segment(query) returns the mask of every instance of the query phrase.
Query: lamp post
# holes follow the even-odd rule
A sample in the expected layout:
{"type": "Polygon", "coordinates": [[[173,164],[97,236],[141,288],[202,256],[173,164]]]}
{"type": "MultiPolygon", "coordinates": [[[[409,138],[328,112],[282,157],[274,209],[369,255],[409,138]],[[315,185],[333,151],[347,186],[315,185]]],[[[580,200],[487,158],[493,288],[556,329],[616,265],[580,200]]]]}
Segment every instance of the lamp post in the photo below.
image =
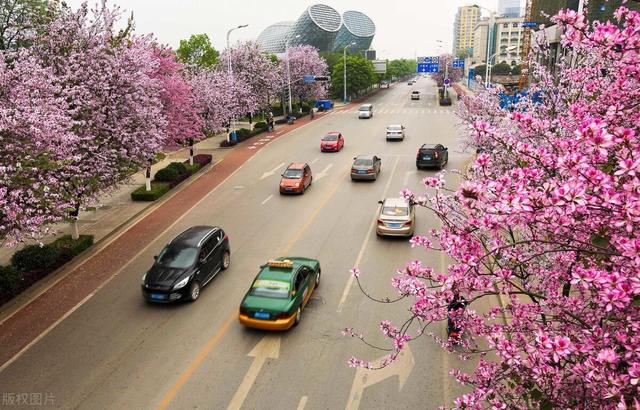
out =
{"type": "Polygon", "coordinates": [[[346,104],[347,102],[347,80],[346,61],[346,50],[349,46],[357,44],[355,43],[357,42],[352,42],[344,47],[343,52],[343,103],[346,104]]]}
{"type": "MultiPolygon", "coordinates": [[[[490,78],[492,69],[492,65],[489,65],[489,63],[494,57],[502,52],[501,50],[501,52],[497,52],[491,55],[487,62],[487,68],[488,72],[486,73],[487,77],[485,79],[485,88],[487,88],[489,83],[490,83],[490,78]]],[[[518,47],[514,45],[509,47],[502,51],[506,52],[509,52],[514,50],[518,47]]]]}
{"type": "Polygon", "coordinates": [[[286,60],[287,75],[288,89],[288,111],[289,115],[292,115],[292,97],[291,84],[290,65],[290,61],[288,51],[289,46],[289,42],[293,39],[298,39],[302,35],[297,35],[286,40],[285,44],[286,60]]]}
{"type": "MultiPolygon", "coordinates": [[[[239,29],[244,28],[248,26],[248,24],[243,24],[245,25],[240,25],[236,27],[229,29],[226,35],[227,54],[228,72],[229,78],[231,78],[233,73],[232,74],[231,56],[231,52],[229,38],[232,31],[239,29]]],[[[234,127],[234,120],[230,118],[230,125],[229,123],[230,131],[231,132],[232,132],[234,127]]],[[[227,141],[229,141],[229,134],[227,137],[227,141]]]]}

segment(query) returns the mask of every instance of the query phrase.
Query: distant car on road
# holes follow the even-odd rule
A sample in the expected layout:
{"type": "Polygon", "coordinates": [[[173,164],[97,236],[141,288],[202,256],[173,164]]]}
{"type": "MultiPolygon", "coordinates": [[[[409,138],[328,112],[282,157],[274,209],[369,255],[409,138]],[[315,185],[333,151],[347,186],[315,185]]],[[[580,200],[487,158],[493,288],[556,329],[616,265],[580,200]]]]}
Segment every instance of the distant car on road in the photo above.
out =
{"type": "Polygon", "coordinates": [[[372,118],[373,114],[373,104],[363,104],[358,110],[358,117],[359,119],[366,118],[368,119],[372,118]]]}
{"type": "Polygon", "coordinates": [[[380,83],[380,87],[383,88],[389,88],[390,84],[389,81],[385,80],[382,80],[380,83]]]}
{"type": "Polygon", "coordinates": [[[404,140],[405,136],[405,127],[402,125],[396,124],[398,125],[391,125],[387,126],[386,131],[386,139],[387,141],[396,140],[404,140]]]}
{"type": "Polygon", "coordinates": [[[281,176],[280,186],[279,190],[281,194],[298,193],[302,195],[311,184],[313,179],[311,169],[307,163],[291,163],[285,170],[281,176]]]}
{"type": "Polygon", "coordinates": [[[446,96],[439,99],[439,105],[442,106],[451,106],[452,104],[451,98],[448,96],[446,96]]]}
{"type": "Polygon", "coordinates": [[[244,297],[240,305],[239,314],[239,322],[245,326],[265,330],[287,330],[296,325],[300,322],[302,311],[306,306],[311,296],[320,284],[321,268],[318,260],[301,257],[280,257],[262,265],[249,290],[244,297]]]}
{"type": "Polygon", "coordinates": [[[420,91],[416,90],[413,90],[411,94],[411,100],[420,100],[420,91]]]}
{"type": "Polygon", "coordinates": [[[381,170],[381,159],[375,155],[358,155],[360,156],[354,157],[354,161],[351,167],[350,175],[352,180],[360,180],[364,179],[369,180],[376,180],[381,170]]]}
{"type": "Polygon", "coordinates": [[[419,149],[416,156],[416,167],[419,169],[427,167],[435,167],[441,170],[448,162],[448,149],[441,144],[423,144],[419,149]]]}
{"type": "Polygon", "coordinates": [[[321,147],[321,152],[330,152],[328,151],[336,152],[341,150],[344,146],[344,138],[340,132],[330,132],[321,139],[320,149],[321,147]]]}
{"type": "Polygon", "coordinates": [[[228,269],[230,262],[230,250],[229,239],[221,227],[211,226],[195,226],[188,229],[170,241],[155,259],[153,266],[142,276],[141,288],[143,297],[148,301],[166,303],[182,300],[194,301],[198,299],[201,289],[222,270],[228,269]]]}
{"type": "Polygon", "coordinates": [[[413,80],[409,80],[407,84],[408,85],[413,85],[414,83],[414,81],[413,80]]]}
{"type": "Polygon", "coordinates": [[[397,198],[388,198],[378,202],[381,204],[378,215],[376,231],[378,236],[413,236],[415,227],[415,212],[414,205],[404,198],[399,197],[397,198]]]}

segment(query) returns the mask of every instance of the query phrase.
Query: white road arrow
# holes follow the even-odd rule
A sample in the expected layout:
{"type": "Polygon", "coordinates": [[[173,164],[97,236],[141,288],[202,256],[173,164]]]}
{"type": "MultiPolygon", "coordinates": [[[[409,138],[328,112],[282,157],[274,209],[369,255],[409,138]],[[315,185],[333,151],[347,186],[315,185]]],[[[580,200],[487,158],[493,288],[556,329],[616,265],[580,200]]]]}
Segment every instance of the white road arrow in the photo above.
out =
{"type": "Polygon", "coordinates": [[[234,395],[227,408],[229,410],[239,410],[242,406],[261,369],[268,358],[275,359],[279,358],[280,342],[280,336],[265,336],[247,355],[255,358],[252,364],[246,374],[240,386],[234,395]]]}
{"type": "MultiPolygon", "coordinates": [[[[358,410],[362,397],[365,388],[385,380],[390,377],[397,375],[399,379],[399,390],[401,390],[406,382],[415,364],[413,355],[408,345],[402,352],[398,361],[380,370],[370,370],[362,368],[357,369],[347,404],[345,408],[348,410],[358,410]]],[[[373,363],[374,367],[379,365],[381,359],[373,363]]]]}
{"type": "Polygon", "coordinates": [[[314,176],[315,181],[319,180],[327,175],[329,170],[333,167],[333,166],[332,162],[331,164],[327,165],[324,170],[314,176]]]}
{"type": "Polygon", "coordinates": [[[270,171],[263,173],[260,179],[261,180],[265,179],[266,178],[275,174],[279,169],[285,165],[284,161],[276,166],[270,171]]]}

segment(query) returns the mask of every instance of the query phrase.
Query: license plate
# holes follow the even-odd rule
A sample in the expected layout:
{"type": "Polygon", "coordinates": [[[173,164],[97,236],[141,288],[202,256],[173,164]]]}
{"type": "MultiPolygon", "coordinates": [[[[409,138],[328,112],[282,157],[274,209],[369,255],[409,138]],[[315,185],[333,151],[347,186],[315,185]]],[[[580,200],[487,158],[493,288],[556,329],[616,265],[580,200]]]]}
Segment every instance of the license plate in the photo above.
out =
{"type": "Polygon", "coordinates": [[[364,170],[358,170],[358,172],[356,173],[360,174],[364,174],[367,172],[364,170]]]}
{"type": "Polygon", "coordinates": [[[287,192],[290,192],[294,189],[290,188],[285,188],[286,193],[287,192]]]}
{"type": "Polygon", "coordinates": [[[256,312],[254,315],[255,318],[262,319],[268,319],[270,318],[270,314],[269,313],[261,312],[256,312]]]}
{"type": "Polygon", "coordinates": [[[388,226],[390,228],[398,228],[402,225],[399,223],[389,223],[388,226]]]}
{"type": "Polygon", "coordinates": [[[166,299],[166,295],[162,294],[150,294],[150,298],[154,300],[164,300],[166,299]]]}
{"type": "Polygon", "coordinates": [[[431,157],[429,156],[423,156],[423,159],[426,160],[431,160],[431,157]]]}

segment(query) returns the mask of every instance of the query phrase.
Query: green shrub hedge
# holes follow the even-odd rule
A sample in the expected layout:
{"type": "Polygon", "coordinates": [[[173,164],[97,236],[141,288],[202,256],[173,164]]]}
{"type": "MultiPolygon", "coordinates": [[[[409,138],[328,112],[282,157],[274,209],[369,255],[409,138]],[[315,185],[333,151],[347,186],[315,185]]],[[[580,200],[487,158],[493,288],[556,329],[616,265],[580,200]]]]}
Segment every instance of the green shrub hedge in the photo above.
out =
{"type": "Polygon", "coordinates": [[[267,129],[268,128],[268,124],[266,122],[262,121],[258,122],[254,125],[254,131],[257,130],[263,130],[263,131],[267,129]]]}
{"type": "Polygon", "coordinates": [[[66,263],[93,244],[93,235],[81,235],[78,240],[73,240],[68,234],[51,243],[43,246],[35,245],[30,245],[18,251],[12,257],[11,264],[19,273],[29,273],[34,272],[49,273],[66,263]]]}
{"type": "Polygon", "coordinates": [[[194,164],[192,165],[189,164],[189,160],[188,159],[185,163],[185,167],[190,176],[191,175],[192,175],[198,171],[201,167],[202,166],[198,163],[194,161],[194,164]]]}
{"type": "Polygon", "coordinates": [[[184,163],[178,162],[173,162],[165,167],[157,171],[153,178],[157,181],[164,182],[173,182],[182,180],[181,177],[189,173],[184,163]]]}
{"type": "Polygon", "coordinates": [[[0,294],[10,294],[17,288],[19,283],[22,278],[21,274],[12,264],[7,266],[0,266],[0,294]]]}
{"type": "Polygon", "coordinates": [[[168,192],[171,188],[170,183],[166,182],[161,182],[151,181],[151,191],[146,191],[146,186],[142,186],[137,189],[131,193],[131,197],[133,201],[154,201],[162,196],[168,192]]]}

